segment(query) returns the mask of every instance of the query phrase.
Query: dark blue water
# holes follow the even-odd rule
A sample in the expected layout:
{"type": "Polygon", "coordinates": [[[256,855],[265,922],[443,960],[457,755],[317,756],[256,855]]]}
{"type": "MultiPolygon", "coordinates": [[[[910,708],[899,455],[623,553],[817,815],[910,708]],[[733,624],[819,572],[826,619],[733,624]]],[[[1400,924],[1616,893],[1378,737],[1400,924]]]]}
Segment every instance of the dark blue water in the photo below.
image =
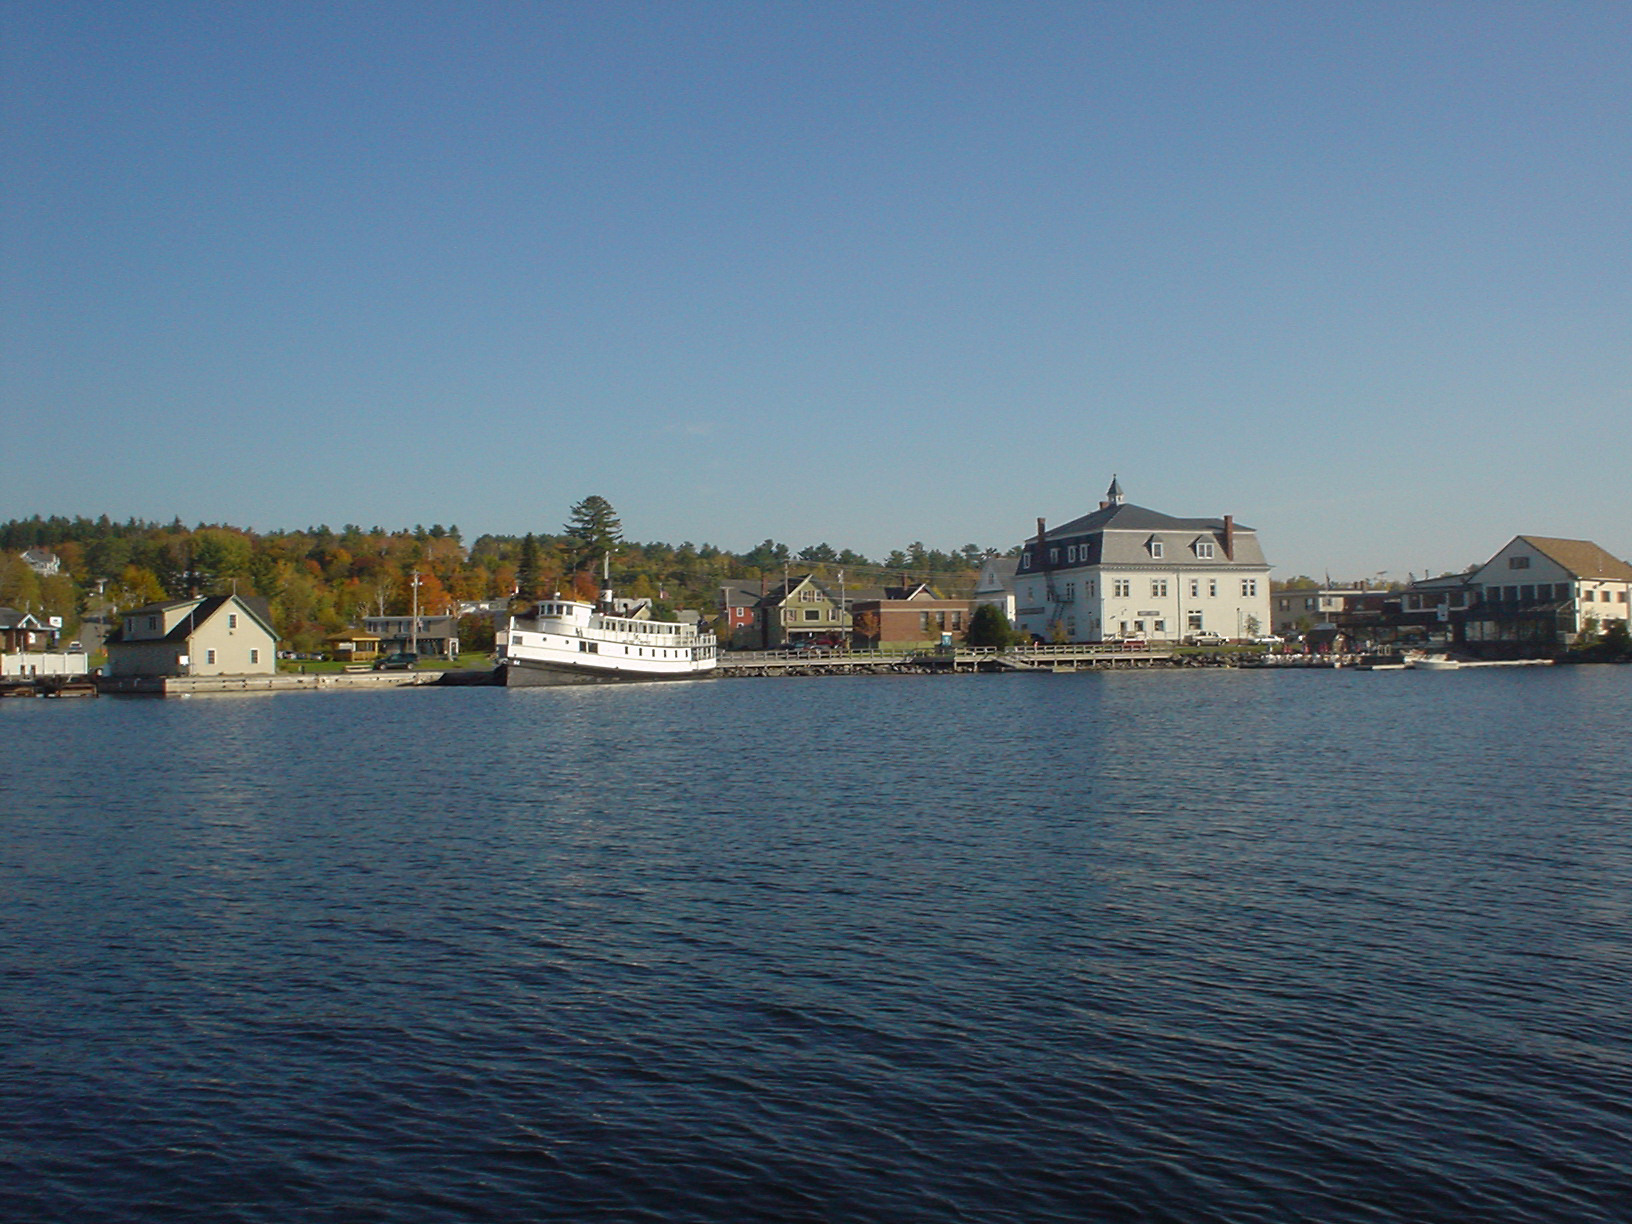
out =
{"type": "Polygon", "coordinates": [[[0,704],[0,1220],[97,1221],[1623,1221],[1632,1218],[1632,670],[1598,667],[1443,673],[1176,674],[767,680],[563,690],[469,690],[0,704]]]}

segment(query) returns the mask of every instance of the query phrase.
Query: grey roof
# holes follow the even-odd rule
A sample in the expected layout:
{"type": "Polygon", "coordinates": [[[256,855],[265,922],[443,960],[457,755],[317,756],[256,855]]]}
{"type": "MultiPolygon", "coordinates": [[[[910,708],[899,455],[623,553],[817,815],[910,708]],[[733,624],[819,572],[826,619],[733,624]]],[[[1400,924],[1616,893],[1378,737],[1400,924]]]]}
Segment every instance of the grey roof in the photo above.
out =
{"type": "MultiPolygon", "coordinates": [[[[185,643],[198,626],[207,622],[228,603],[236,602],[275,639],[278,635],[272,623],[268,601],[259,597],[238,596],[229,594],[204,597],[200,599],[185,599],[149,604],[125,613],[125,617],[152,614],[196,604],[187,618],[181,621],[161,638],[133,638],[130,645],[147,645],[157,642],[185,643]]],[[[117,644],[126,644],[123,638],[123,621],[111,642],[117,644]]]]}
{"type": "MultiPolygon", "coordinates": [[[[1058,527],[1046,530],[1046,538],[1053,539],[1106,530],[1128,531],[1179,532],[1186,531],[1223,533],[1224,518],[1178,518],[1125,502],[1107,506],[1058,527]]],[[[1252,532],[1252,528],[1236,522],[1235,532],[1252,532]]]]}
{"type": "Polygon", "coordinates": [[[730,583],[720,586],[722,606],[732,606],[741,607],[758,605],[761,596],[757,589],[737,583],[730,583]]]}
{"type": "Polygon", "coordinates": [[[1090,537],[1093,550],[1086,564],[1134,566],[1143,564],[1169,566],[1182,557],[1187,565],[1203,565],[1268,567],[1254,529],[1239,523],[1234,523],[1234,557],[1227,557],[1222,553],[1226,527],[1224,518],[1179,518],[1128,503],[1107,505],[1091,513],[1045,531],[1045,540],[1053,544],[1090,537]],[[1216,555],[1210,559],[1195,556],[1193,545],[1204,538],[1215,545],[1216,555]],[[1151,556],[1146,546],[1152,538],[1161,540],[1168,555],[1158,561],[1151,556]]]}

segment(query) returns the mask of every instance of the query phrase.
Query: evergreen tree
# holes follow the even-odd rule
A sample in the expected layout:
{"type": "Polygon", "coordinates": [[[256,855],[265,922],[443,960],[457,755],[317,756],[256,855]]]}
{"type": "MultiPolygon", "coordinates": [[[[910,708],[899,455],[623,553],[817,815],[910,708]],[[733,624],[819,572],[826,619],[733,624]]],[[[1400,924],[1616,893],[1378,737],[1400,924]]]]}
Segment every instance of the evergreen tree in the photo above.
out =
{"type": "Polygon", "coordinates": [[[537,539],[532,533],[528,533],[522,540],[519,560],[516,571],[516,594],[518,598],[531,601],[537,598],[537,594],[540,566],[540,552],[537,539]]]}
{"type": "Polygon", "coordinates": [[[970,619],[966,637],[967,644],[972,647],[1004,649],[1012,644],[1015,635],[1006,616],[997,606],[983,603],[975,609],[970,619]]]}
{"type": "Polygon", "coordinates": [[[570,509],[571,519],[563,530],[566,537],[565,548],[570,567],[575,571],[587,568],[598,562],[602,556],[612,551],[622,539],[621,522],[611,504],[601,496],[591,495],[570,509]]]}

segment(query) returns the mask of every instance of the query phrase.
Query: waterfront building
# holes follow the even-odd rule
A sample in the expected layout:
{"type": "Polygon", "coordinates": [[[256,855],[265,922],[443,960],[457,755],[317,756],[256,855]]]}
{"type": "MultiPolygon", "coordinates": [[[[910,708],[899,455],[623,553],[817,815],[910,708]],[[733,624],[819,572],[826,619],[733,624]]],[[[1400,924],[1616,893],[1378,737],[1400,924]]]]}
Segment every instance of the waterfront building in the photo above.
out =
{"type": "Polygon", "coordinates": [[[436,616],[395,616],[363,617],[364,633],[378,638],[378,649],[385,654],[407,652],[453,659],[459,652],[458,617],[449,615],[436,616]]]}
{"type": "Polygon", "coordinates": [[[265,599],[229,594],[152,603],[123,613],[114,637],[107,642],[109,676],[167,676],[269,674],[275,672],[277,637],[265,599]]]}
{"type": "Polygon", "coordinates": [[[947,641],[962,641],[975,605],[970,599],[944,599],[924,584],[909,587],[887,588],[883,597],[858,599],[850,609],[856,645],[884,649],[905,649],[937,646],[947,641]]]}
{"type": "Polygon", "coordinates": [[[1219,518],[1179,518],[1128,503],[1115,478],[1098,510],[1051,529],[1039,518],[1037,535],[1023,546],[1015,576],[1015,627],[1037,640],[1071,642],[1141,639],[1172,642],[1200,633],[1238,639],[1266,632],[1270,622],[1269,569],[1255,531],[1226,515],[1219,518]]]}
{"type": "Polygon", "coordinates": [[[759,647],[764,639],[759,627],[758,605],[763,593],[738,585],[723,585],[720,590],[720,615],[715,625],[716,635],[726,647],[733,649],[751,649],[759,647]]]}
{"type": "Polygon", "coordinates": [[[53,649],[60,630],[60,618],[49,618],[43,621],[31,613],[10,607],[0,606],[0,652],[26,652],[47,651],[53,649]]]}
{"type": "Polygon", "coordinates": [[[1014,623],[1016,613],[1015,586],[1018,558],[1011,556],[991,556],[983,561],[974,592],[974,602],[976,606],[989,605],[998,609],[1010,624],[1014,623]]]}
{"type": "Polygon", "coordinates": [[[757,603],[757,621],[762,635],[760,645],[767,649],[808,644],[844,641],[850,632],[851,620],[849,611],[826,586],[809,573],[791,576],[771,589],[757,603]]]}
{"type": "Polygon", "coordinates": [[[1609,621],[1627,621],[1632,602],[1632,567],[1591,541],[1522,535],[1516,536],[1483,565],[1466,576],[1473,603],[1463,618],[1462,637],[1468,643],[1527,642],[1569,645],[1592,625],[1602,630],[1609,621]]]}

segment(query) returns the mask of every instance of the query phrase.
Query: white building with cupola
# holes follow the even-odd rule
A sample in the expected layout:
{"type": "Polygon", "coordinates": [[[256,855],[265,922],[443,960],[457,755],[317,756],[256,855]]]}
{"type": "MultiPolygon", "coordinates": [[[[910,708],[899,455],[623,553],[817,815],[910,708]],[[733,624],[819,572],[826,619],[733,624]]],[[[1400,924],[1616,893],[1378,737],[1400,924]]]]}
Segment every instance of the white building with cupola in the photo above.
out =
{"type": "Polygon", "coordinates": [[[1245,639],[1270,632],[1269,570],[1255,531],[1227,515],[1215,518],[1179,518],[1128,503],[1116,478],[1096,511],[1051,528],[1039,517],[1036,536],[1023,545],[1014,576],[1015,628],[1042,642],[1091,642],[1120,640],[1179,641],[1191,638],[1245,639]]]}

